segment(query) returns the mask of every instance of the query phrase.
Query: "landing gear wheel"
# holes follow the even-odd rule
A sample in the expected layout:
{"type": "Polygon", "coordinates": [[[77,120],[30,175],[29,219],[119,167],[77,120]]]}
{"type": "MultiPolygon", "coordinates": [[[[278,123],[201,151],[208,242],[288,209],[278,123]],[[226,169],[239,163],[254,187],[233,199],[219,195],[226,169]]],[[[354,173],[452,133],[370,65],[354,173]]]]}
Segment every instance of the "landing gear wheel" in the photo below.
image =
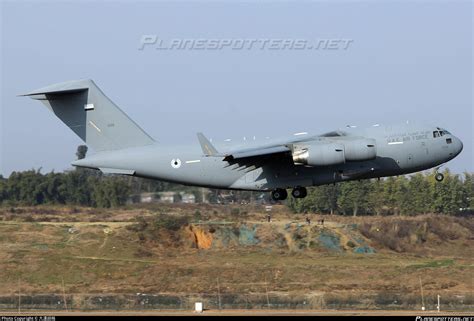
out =
{"type": "Polygon", "coordinates": [[[435,175],[435,179],[439,182],[443,181],[444,177],[444,175],[440,173],[438,173],[435,175]]]}
{"type": "Polygon", "coordinates": [[[276,189],[270,194],[272,195],[272,199],[276,201],[279,200],[285,200],[287,197],[287,191],[284,189],[276,189]]]}
{"type": "Polygon", "coordinates": [[[307,191],[305,187],[295,187],[292,192],[292,196],[295,198],[303,198],[307,196],[307,191]]]}

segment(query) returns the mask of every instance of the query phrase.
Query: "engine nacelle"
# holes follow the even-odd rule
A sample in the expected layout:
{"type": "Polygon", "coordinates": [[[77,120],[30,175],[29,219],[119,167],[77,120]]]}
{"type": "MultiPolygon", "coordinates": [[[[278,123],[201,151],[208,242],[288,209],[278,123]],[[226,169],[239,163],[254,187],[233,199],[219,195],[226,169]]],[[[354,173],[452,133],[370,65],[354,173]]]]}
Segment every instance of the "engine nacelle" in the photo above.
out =
{"type": "Polygon", "coordinates": [[[356,139],[358,140],[348,141],[344,142],[345,157],[346,161],[360,161],[371,160],[376,158],[376,143],[375,139],[356,139]]]}
{"type": "Polygon", "coordinates": [[[360,161],[371,160],[376,158],[376,143],[375,139],[356,139],[358,140],[348,141],[344,142],[345,158],[346,161],[360,161]]]}
{"type": "Polygon", "coordinates": [[[319,144],[308,145],[301,149],[293,151],[293,160],[295,164],[299,164],[313,166],[324,166],[341,164],[345,162],[344,145],[337,143],[323,143],[319,144]]]}

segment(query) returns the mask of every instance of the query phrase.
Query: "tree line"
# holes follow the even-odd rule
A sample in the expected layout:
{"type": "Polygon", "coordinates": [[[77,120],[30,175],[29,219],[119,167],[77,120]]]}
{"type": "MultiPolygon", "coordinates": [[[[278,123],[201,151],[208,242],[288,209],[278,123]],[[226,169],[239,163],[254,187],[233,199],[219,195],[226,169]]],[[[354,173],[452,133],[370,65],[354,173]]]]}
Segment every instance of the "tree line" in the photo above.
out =
{"type": "Polygon", "coordinates": [[[460,175],[453,174],[447,168],[443,172],[445,179],[441,182],[435,181],[434,172],[420,173],[404,176],[390,177],[378,180],[377,179],[345,182],[332,185],[319,186],[308,189],[308,196],[303,199],[289,199],[287,204],[295,212],[313,212],[330,214],[353,215],[412,215],[432,213],[454,214],[463,213],[471,213],[474,209],[474,176],[471,172],[460,175]]]}
{"type": "MultiPolygon", "coordinates": [[[[303,199],[288,198],[286,204],[295,212],[303,213],[308,212],[348,215],[412,215],[428,213],[436,213],[455,214],[461,212],[469,212],[474,210],[474,173],[466,173],[458,175],[450,173],[447,168],[443,173],[445,178],[441,183],[434,180],[434,173],[418,173],[411,175],[369,180],[354,181],[309,188],[307,197],[303,199]]],[[[12,173],[7,179],[0,176],[0,205],[12,206],[23,205],[31,206],[45,204],[59,204],[101,207],[117,207],[125,204],[131,195],[147,192],[174,191],[183,191],[194,194],[199,202],[202,198],[202,192],[200,188],[135,177],[105,175],[98,171],[81,168],[58,173],[54,172],[43,174],[40,169],[12,173]]],[[[254,192],[236,191],[229,195],[234,203],[245,203],[265,200],[269,201],[270,196],[254,192]]],[[[218,202],[220,190],[208,190],[206,198],[211,202],[218,202]]],[[[76,155],[78,159],[84,158],[87,152],[87,147],[82,145],[78,147],[76,155]]]]}

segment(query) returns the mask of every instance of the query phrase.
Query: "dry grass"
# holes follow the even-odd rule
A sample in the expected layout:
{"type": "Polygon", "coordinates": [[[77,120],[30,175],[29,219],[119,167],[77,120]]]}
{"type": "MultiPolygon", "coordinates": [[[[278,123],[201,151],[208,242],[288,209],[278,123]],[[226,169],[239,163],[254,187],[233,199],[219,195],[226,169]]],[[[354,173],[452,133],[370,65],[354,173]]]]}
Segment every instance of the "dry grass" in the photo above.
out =
{"type": "Polygon", "coordinates": [[[340,252],[331,252],[314,245],[322,228],[316,225],[306,226],[303,218],[289,214],[282,209],[273,215],[274,223],[263,223],[265,212],[257,209],[248,209],[246,218],[222,214],[220,207],[169,206],[159,209],[154,207],[133,209],[107,210],[56,208],[22,208],[20,212],[0,211],[0,274],[1,294],[14,294],[18,289],[18,279],[23,293],[62,293],[62,279],[67,293],[216,293],[218,278],[222,294],[264,293],[270,291],[289,293],[295,296],[311,293],[327,293],[325,306],[341,307],[354,305],[365,297],[371,297],[378,302],[392,302],[402,296],[419,297],[419,279],[422,278],[427,296],[438,294],[451,297],[472,292],[474,269],[472,219],[431,216],[408,218],[338,218],[326,217],[325,230],[348,240],[363,239],[378,251],[374,254],[353,254],[351,246],[340,252]],[[190,229],[187,221],[178,219],[187,217],[191,220],[198,208],[202,219],[210,219],[190,229]],[[258,243],[245,244],[241,243],[245,233],[252,233],[254,225],[258,243]],[[213,241],[208,249],[198,249],[196,234],[208,237],[202,243],[213,241]],[[40,217],[53,218],[59,222],[43,222],[40,217]],[[24,222],[26,216],[31,216],[34,222],[24,222]],[[13,215],[9,221],[5,215],[13,215]],[[78,222],[71,220],[72,215],[78,222]]]}

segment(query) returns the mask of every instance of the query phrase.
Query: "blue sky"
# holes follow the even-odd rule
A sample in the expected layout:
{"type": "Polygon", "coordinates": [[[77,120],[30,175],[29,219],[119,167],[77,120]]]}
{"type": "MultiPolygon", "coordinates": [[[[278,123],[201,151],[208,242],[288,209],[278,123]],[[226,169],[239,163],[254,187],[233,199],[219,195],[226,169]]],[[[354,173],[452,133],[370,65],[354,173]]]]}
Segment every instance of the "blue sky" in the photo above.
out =
{"type": "Polygon", "coordinates": [[[80,140],[38,102],[17,95],[52,83],[81,78],[92,78],[109,97],[152,136],[162,143],[198,143],[194,133],[202,131],[216,140],[227,138],[277,136],[303,131],[324,132],[350,124],[365,126],[411,120],[421,121],[443,127],[462,139],[465,147],[463,153],[447,165],[455,172],[474,171],[473,160],[472,1],[392,1],[381,4],[377,1],[285,2],[261,1],[257,3],[200,1],[182,2],[82,2],[2,1],[1,6],[2,45],[1,50],[1,119],[0,174],[8,175],[13,171],[42,167],[43,172],[68,169],[80,140]],[[197,38],[353,39],[347,50],[159,50],[150,47],[139,51],[141,36],[154,34],[162,39],[197,38]]]}

